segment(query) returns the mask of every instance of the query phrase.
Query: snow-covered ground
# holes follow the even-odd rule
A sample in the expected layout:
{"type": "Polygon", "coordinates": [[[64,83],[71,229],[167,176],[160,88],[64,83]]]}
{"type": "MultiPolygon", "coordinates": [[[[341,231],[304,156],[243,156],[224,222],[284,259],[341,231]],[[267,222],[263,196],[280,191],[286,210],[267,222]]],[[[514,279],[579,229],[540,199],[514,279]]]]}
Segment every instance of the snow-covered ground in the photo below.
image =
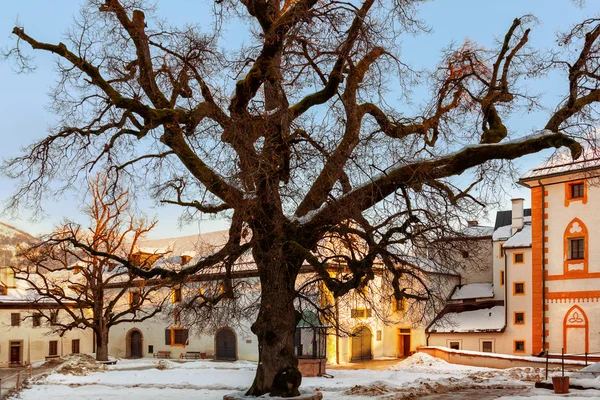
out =
{"type": "MultiPolygon", "coordinates": [[[[221,400],[224,394],[248,389],[254,376],[256,364],[249,362],[216,362],[205,360],[184,362],[148,359],[134,360],[121,360],[114,366],[98,366],[82,357],[68,361],[63,367],[47,375],[36,379],[18,395],[19,399],[27,400],[40,399],[56,400],[77,399],[161,399],[192,399],[221,400]]],[[[431,399],[489,399],[493,398],[512,399],[539,399],[560,397],[547,390],[533,388],[533,382],[543,379],[544,371],[540,368],[513,368],[505,370],[464,366],[451,364],[423,353],[418,353],[394,365],[389,370],[371,370],[367,369],[349,370],[327,370],[334,378],[315,377],[303,379],[302,388],[320,390],[326,400],[352,399],[356,400],[389,399],[399,400],[420,398],[431,399]],[[462,397],[461,393],[469,393],[467,397],[462,397]]],[[[600,398],[600,390],[571,391],[569,399],[581,399],[600,398]]]]}

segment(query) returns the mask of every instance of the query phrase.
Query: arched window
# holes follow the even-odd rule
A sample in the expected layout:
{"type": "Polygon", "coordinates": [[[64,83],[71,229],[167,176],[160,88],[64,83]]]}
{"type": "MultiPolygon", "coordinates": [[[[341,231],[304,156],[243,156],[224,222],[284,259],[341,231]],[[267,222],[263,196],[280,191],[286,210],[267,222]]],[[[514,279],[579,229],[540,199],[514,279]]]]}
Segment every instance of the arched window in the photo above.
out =
{"type": "Polygon", "coordinates": [[[564,234],[564,275],[573,274],[588,273],[588,247],[588,231],[586,226],[579,218],[575,218],[568,224],[564,234]]]}

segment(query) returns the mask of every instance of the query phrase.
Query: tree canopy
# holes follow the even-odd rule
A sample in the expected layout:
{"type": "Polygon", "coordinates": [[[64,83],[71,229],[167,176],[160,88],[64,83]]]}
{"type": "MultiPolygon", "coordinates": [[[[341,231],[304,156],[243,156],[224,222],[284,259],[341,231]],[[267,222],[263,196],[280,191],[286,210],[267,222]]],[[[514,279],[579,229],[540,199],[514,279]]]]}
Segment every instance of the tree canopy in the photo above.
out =
{"type": "MultiPolygon", "coordinates": [[[[153,16],[151,7],[139,0],[89,0],[62,43],[49,43],[29,35],[26,27],[15,26],[16,45],[9,53],[23,70],[29,67],[26,47],[57,55],[59,80],[52,94],[52,108],[63,118],[51,133],[10,162],[9,169],[25,183],[13,198],[13,202],[39,200],[50,183],[61,179],[69,185],[96,168],[108,168],[118,181],[130,181],[151,188],[157,201],[180,206],[192,216],[225,214],[231,221],[227,245],[178,274],[197,274],[218,263],[229,274],[238,258],[250,250],[261,282],[261,309],[252,328],[258,339],[261,362],[250,394],[297,394],[297,390],[274,387],[275,377],[298,364],[293,354],[293,333],[299,316],[294,311],[296,279],[301,268],[308,263],[335,297],[363,287],[374,277],[374,265],[379,259],[392,277],[394,298],[418,296],[399,284],[410,270],[397,267],[423,237],[439,236],[455,230],[463,219],[487,201],[478,189],[494,183],[506,168],[504,162],[548,148],[568,147],[575,159],[581,155],[581,145],[574,139],[589,130],[600,95],[598,64],[600,26],[597,19],[587,19],[560,37],[560,48],[546,55],[529,48],[529,17],[515,18],[496,47],[484,48],[471,41],[448,48],[435,71],[416,73],[402,59],[400,35],[421,31],[425,25],[415,17],[419,1],[287,1],[267,0],[217,1],[210,7],[217,21],[234,20],[249,27],[247,39],[236,49],[221,48],[219,23],[209,30],[195,24],[176,28],[153,16]],[[566,71],[565,94],[548,116],[544,127],[520,138],[510,133],[504,120],[518,109],[538,107],[524,80],[555,68],[566,71]],[[411,101],[410,88],[424,78],[429,83],[430,96],[411,114],[386,100],[393,96],[405,102],[411,101]],[[347,239],[362,249],[337,256],[319,255],[321,240],[331,233],[347,239]],[[331,277],[327,266],[333,261],[345,265],[346,273],[331,277]],[[467,172],[469,182],[459,185],[452,177],[467,172]]],[[[118,261],[145,277],[173,275],[160,267],[146,272],[118,257],[118,261]]]]}

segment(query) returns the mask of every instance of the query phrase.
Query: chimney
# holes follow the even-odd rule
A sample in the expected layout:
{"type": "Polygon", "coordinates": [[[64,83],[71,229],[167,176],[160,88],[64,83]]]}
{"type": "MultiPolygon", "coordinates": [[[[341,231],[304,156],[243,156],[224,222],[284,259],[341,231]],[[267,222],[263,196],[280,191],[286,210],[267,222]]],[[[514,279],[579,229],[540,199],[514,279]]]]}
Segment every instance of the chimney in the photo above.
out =
{"type": "Polygon", "coordinates": [[[513,235],[518,231],[523,228],[524,222],[524,211],[523,207],[524,203],[524,199],[522,198],[511,199],[512,203],[512,227],[511,231],[513,235]]]}
{"type": "Polygon", "coordinates": [[[474,221],[467,221],[468,227],[474,227],[478,226],[478,221],[476,220],[472,220],[474,221]]]}

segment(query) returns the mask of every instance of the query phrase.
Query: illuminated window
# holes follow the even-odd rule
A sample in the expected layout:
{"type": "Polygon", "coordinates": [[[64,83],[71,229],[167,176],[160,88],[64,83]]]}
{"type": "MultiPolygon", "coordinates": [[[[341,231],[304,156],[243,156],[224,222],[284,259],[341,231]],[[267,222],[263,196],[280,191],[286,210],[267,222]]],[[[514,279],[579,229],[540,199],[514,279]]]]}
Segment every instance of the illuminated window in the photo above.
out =
{"type": "Polygon", "coordinates": [[[172,303],[177,303],[181,302],[182,296],[181,288],[179,287],[175,288],[173,288],[172,293],[172,303]]]}

